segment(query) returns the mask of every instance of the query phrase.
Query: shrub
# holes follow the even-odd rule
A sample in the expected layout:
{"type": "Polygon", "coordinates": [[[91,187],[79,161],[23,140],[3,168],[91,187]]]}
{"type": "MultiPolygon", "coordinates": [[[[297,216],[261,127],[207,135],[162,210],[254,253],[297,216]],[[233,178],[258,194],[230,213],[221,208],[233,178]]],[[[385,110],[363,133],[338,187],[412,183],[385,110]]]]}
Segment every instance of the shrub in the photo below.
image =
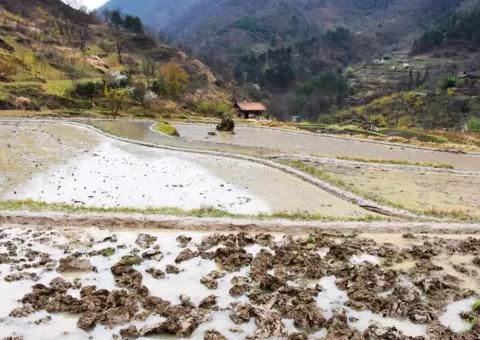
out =
{"type": "Polygon", "coordinates": [[[147,103],[151,103],[155,101],[158,97],[155,93],[151,91],[147,91],[145,95],[144,100],[147,103]]]}
{"type": "Polygon", "coordinates": [[[185,91],[188,86],[189,82],[189,77],[185,70],[177,63],[168,63],[163,65],[160,69],[160,73],[161,77],[165,80],[166,87],[168,94],[173,95],[178,95],[185,91]]]}
{"type": "Polygon", "coordinates": [[[73,88],[72,90],[72,94],[77,96],[86,98],[90,99],[91,104],[93,107],[93,102],[94,98],[100,97],[102,94],[103,86],[101,83],[88,81],[90,82],[84,82],[76,83],[73,88]]]}
{"type": "Polygon", "coordinates": [[[165,121],[159,121],[154,127],[155,130],[162,133],[172,136],[178,137],[180,135],[179,134],[175,127],[165,121]]]}
{"type": "Polygon", "coordinates": [[[458,80],[455,76],[451,75],[449,75],[445,77],[440,81],[440,85],[439,83],[441,89],[446,90],[457,87],[458,80]]]}
{"type": "Polygon", "coordinates": [[[147,91],[146,86],[142,83],[137,83],[131,90],[131,94],[134,100],[135,100],[141,103],[142,106],[144,106],[145,102],[145,97],[147,93],[147,91]]]}
{"type": "Polygon", "coordinates": [[[310,96],[319,91],[322,95],[343,95],[347,90],[347,85],[345,79],[342,75],[338,75],[332,72],[323,72],[307,81],[302,84],[298,90],[298,94],[305,96],[310,96]]]}
{"type": "Polygon", "coordinates": [[[471,117],[468,121],[467,126],[469,131],[478,132],[480,132],[480,118],[478,117],[471,117]]]}
{"type": "Polygon", "coordinates": [[[13,64],[13,63],[0,59],[0,81],[2,81],[6,80],[11,76],[15,75],[17,71],[16,67],[13,64]]]}
{"type": "Polygon", "coordinates": [[[377,115],[373,115],[371,118],[372,123],[373,123],[378,127],[386,127],[388,126],[388,122],[387,118],[384,115],[378,114],[377,115]]]}
{"type": "Polygon", "coordinates": [[[115,72],[110,74],[106,76],[105,82],[107,83],[107,87],[112,88],[125,88],[128,84],[128,78],[126,75],[122,74],[119,72],[115,72]]]}
{"type": "Polygon", "coordinates": [[[353,36],[349,29],[343,27],[339,27],[335,29],[337,30],[327,30],[327,31],[323,36],[323,40],[328,44],[331,46],[343,46],[349,42],[352,38],[353,36]]]}
{"type": "Polygon", "coordinates": [[[221,131],[229,132],[233,132],[234,130],[235,124],[232,118],[228,115],[224,115],[222,118],[221,122],[217,125],[216,130],[221,131]]]}
{"type": "Polygon", "coordinates": [[[143,24],[140,18],[137,16],[126,15],[124,19],[123,24],[124,28],[130,31],[135,33],[139,33],[143,32],[144,28],[143,29],[143,24]]]}
{"type": "Polygon", "coordinates": [[[227,103],[223,102],[217,102],[201,101],[196,104],[196,111],[203,114],[208,115],[217,116],[221,117],[225,114],[230,114],[232,110],[231,105],[227,103]]]}
{"type": "Polygon", "coordinates": [[[156,80],[154,81],[151,87],[151,90],[156,93],[160,95],[168,95],[169,93],[168,85],[166,79],[162,76],[161,76],[156,80]]]}
{"type": "Polygon", "coordinates": [[[114,118],[115,120],[116,118],[119,110],[126,99],[128,95],[127,91],[125,89],[121,89],[111,88],[106,87],[104,90],[104,95],[106,99],[111,112],[114,118]]]}
{"type": "Polygon", "coordinates": [[[344,74],[344,76],[348,78],[353,78],[354,74],[354,70],[353,67],[349,66],[345,69],[344,74]]]}

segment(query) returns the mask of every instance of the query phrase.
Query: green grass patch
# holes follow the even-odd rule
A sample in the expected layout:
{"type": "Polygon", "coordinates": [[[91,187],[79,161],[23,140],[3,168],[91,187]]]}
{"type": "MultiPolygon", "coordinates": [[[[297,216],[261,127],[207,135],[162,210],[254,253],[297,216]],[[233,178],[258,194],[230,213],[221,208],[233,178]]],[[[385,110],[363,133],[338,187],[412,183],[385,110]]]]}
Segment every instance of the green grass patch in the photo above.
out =
{"type": "Polygon", "coordinates": [[[470,118],[468,121],[468,127],[469,131],[473,131],[474,132],[480,133],[480,118],[478,117],[470,117],[470,118]]]}
{"type": "Polygon", "coordinates": [[[478,300],[474,302],[472,306],[473,311],[476,312],[480,312],[480,300],[478,300]]]}
{"type": "Polygon", "coordinates": [[[385,221],[390,219],[378,215],[346,218],[301,212],[278,212],[270,214],[258,214],[254,215],[242,214],[234,214],[221,209],[207,206],[190,210],[174,207],[143,208],[145,209],[127,207],[119,208],[108,208],[81,206],[59,203],[48,203],[31,200],[11,200],[9,201],[0,201],[0,211],[22,211],[45,212],[85,213],[112,213],[133,214],[156,215],[165,215],[182,217],[213,218],[258,219],[260,220],[283,219],[303,221],[323,221],[327,222],[334,221],[349,221],[356,222],[385,221]]]}
{"type": "Polygon", "coordinates": [[[142,259],[137,255],[126,255],[121,258],[121,259],[124,264],[132,266],[135,265],[140,265],[142,261],[142,259]]]}
{"type": "Polygon", "coordinates": [[[381,132],[386,135],[392,137],[398,137],[409,140],[415,140],[420,142],[442,144],[449,142],[448,138],[444,136],[431,133],[425,133],[425,132],[412,129],[390,129],[388,130],[382,130],[381,132]]]}
{"type": "Polygon", "coordinates": [[[343,125],[335,124],[327,124],[304,122],[291,124],[294,126],[302,130],[331,134],[356,135],[373,136],[386,137],[382,134],[377,132],[365,130],[365,129],[359,126],[352,124],[343,125]]]}
{"type": "Polygon", "coordinates": [[[154,130],[167,135],[176,137],[180,136],[177,130],[174,126],[169,123],[165,121],[158,121],[154,127],[154,130]]]}
{"type": "Polygon", "coordinates": [[[70,80],[49,80],[42,86],[44,90],[47,94],[51,94],[59,96],[66,96],[68,92],[73,86],[73,82],[70,80]]]}
{"type": "Polygon", "coordinates": [[[338,159],[352,161],[369,163],[382,164],[389,164],[400,165],[413,166],[428,167],[440,169],[455,169],[452,165],[444,163],[430,162],[412,162],[400,160],[392,160],[374,159],[370,159],[350,157],[337,157],[338,159]]]}
{"type": "Polygon", "coordinates": [[[466,221],[475,221],[479,219],[471,215],[466,211],[459,209],[442,209],[434,208],[432,209],[428,209],[421,212],[423,213],[434,217],[452,219],[466,221]]]}
{"type": "Polygon", "coordinates": [[[101,255],[105,257],[110,257],[114,255],[116,251],[115,252],[115,248],[109,247],[102,249],[100,252],[101,255]]]}
{"type": "Polygon", "coordinates": [[[300,161],[280,160],[279,163],[289,166],[306,173],[339,187],[346,190],[353,192],[355,189],[344,181],[337,177],[315,166],[310,165],[304,162],[300,161]]]}

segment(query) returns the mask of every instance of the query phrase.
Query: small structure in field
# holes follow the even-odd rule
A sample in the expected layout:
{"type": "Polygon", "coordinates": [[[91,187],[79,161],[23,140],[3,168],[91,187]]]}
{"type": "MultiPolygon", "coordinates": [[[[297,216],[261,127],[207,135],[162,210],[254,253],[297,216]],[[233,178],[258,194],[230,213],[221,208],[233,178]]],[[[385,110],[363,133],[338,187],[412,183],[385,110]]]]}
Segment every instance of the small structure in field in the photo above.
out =
{"type": "Polygon", "coordinates": [[[236,111],[237,109],[238,117],[240,118],[242,117],[246,119],[253,118],[257,119],[263,117],[267,109],[266,108],[262,103],[254,102],[237,102],[235,106],[236,111]]]}
{"type": "Polygon", "coordinates": [[[216,129],[217,131],[232,132],[234,131],[235,124],[232,118],[228,115],[224,115],[222,118],[222,121],[217,125],[216,129]]]}

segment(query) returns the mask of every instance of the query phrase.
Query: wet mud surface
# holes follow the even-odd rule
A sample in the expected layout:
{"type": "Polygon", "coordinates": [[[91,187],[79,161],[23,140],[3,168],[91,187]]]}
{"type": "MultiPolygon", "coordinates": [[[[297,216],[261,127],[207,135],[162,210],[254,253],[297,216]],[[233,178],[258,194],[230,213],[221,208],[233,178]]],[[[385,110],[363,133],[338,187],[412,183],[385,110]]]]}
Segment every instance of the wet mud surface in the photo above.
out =
{"type": "Polygon", "coordinates": [[[99,140],[87,132],[67,126],[62,126],[55,124],[44,125],[38,126],[34,124],[25,124],[12,122],[8,123],[4,122],[0,124],[0,195],[14,191],[16,186],[23,182],[30,179],[35,175],[67,161],[72,157],[79,156],[96,146],[99,140]]]}
{"type": "Polygon", "coordinates": [[[480,202],[478,193],[480,192],[480,175],[443,174],[427,172],[412,172],[390,169],[372,169],[360,166],[354,168],[335,165],[317,165],[310,163],[320,169],[333,175],[358,191],[379,197],[383,201],[398,203],[408,209],[424,211],[430,209],[453,210],[463,211],[472,216],[480,217],[480,202]]]}
{"type": "Polygon", "coordinates": [[[295,177],[278,170],[250,162],[213,156],[155,149],[114,140],[84,128],[58,123],[3,123],[0,127],[0,143],[8,144],[7,152],[2,151],[2,168],[0,172],[0,197],[9,200],[24,200],[29,199],[50,203],[64,203],[86,207],[119,208],[179,207],[185,209],[212,207],[240,214],[249,214],[283,212],[298,212],[317,213],[327,216],[356,217],[371,214],[366,211],[295,177]]]}
{"type": "Polygon", "coordinates": [[[0,338],[15,339],[144,338],[233,339],[479,339],[480,327],[475,318],[480,316],[472,307],[479,296],[480,238],[472,235],[372,234],[316,233],[298,236],[261,233],[219,233],[113,229],[3,225],[0,233],[0,338]]]}

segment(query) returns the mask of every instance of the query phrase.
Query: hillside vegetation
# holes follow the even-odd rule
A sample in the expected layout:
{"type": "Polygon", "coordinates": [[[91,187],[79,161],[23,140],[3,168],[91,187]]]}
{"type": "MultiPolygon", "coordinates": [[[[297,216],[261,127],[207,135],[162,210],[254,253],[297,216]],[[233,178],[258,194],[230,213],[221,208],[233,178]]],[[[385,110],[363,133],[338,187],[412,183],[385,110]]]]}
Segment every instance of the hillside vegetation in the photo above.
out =
{"type": "Polygon", "coordinates": [[[432,49],[437,48],[454,46],[461,49],[474,52],[478,50],[480,43],[480,8],[476,8],[470,11],[453,12],[442,18],[430,29],[425,32],[419,39],[415,41],[412,51],[412,53],[418,54],[424,52],[428,52],[432,49]]]}
{"type": "Polygon", "coordinates": [[[138,115],[175,114],[193,114],[202,103],[228,103],[227,91],[219,87],[215,78],[208,68],[198,61],[189,57],[181,51],[158,42],[155,36],[146,32],[140,19],[134,16],[111,13],[104,21],[68,7],[58,0],[38,1],[4,1],[0,6],[0,108],[4,110],[21,110],[44,111],[60,110],[64,113],[76,114],[82,112],[116,115],[125,113],[138,115]]]}
{"type": "Polygon", "coordinates": [[[361,0],[240,1],[228,0],[219,2],[206,0],[187,1],[177,8],[171,0],[130,2],[122,0],[110,0],[105,7],[141,16],[148,24],[159,29],[194,52],[221,78],[238,83],[240,95],[267,103],[272,116],[288,120],[293,116],[299,116],[306,120],[350,124],[361,121],[362,128],[371,124],[392,125],[391,116],[399,116],[394,125],[421,128],[464,128],[470,119],[476,119],[478,87],[467,79],[458,78],[459,73],[480,69],[478,54],[478,0],[472,0],[361,0]],[[370,112],[363,113],[363,106],[369,103],[378,108],[378,102],[389,102],[389,98],[403,98],[402,93],[417,92],[425,104],[420,108],[407,107],[407,101],[370,112]],[[430,53],[434,45],[446,48],[436,54],[430,53]],[[159,19],[169,15],[169,20],[159,19]]]}

